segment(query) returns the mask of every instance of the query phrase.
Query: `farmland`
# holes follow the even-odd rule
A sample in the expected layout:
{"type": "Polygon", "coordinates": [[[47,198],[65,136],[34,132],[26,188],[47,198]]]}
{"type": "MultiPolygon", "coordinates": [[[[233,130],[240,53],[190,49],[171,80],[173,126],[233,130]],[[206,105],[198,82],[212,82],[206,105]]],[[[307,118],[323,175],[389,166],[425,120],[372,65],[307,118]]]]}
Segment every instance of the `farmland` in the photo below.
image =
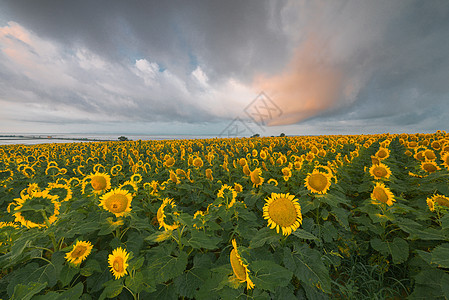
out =
{"type": "Polygon", "coordinates": [[[432,134],[401,134],[310,136],[293,137],[109,142],[0,146],[0,299],[101,299],[118,297],[122,299],[312,299],[343,298],[348,299],[409,297],[416,299],[449,297],[449,137],[443,130],[432,134]]]}

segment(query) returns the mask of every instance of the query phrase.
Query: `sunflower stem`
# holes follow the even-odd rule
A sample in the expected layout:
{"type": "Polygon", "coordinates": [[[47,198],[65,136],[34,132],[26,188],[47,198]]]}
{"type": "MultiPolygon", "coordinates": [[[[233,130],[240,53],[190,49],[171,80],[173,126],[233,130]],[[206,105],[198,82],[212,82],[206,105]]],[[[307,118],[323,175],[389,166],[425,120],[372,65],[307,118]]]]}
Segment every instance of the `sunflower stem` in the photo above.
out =
{"type": "MultiPolygon", "coordinates": [[[[58,251],[59,249],[58,245],[55,238],[54,232],[49,232],[48,235],[50,238],[52,242],[54,251],[52,252],[58,251]]],[[[45,212],[46,211],[41,210],[42,217],[43,217],[48,229],[49,229],[51,225],[49,221],[45,212]]]]}

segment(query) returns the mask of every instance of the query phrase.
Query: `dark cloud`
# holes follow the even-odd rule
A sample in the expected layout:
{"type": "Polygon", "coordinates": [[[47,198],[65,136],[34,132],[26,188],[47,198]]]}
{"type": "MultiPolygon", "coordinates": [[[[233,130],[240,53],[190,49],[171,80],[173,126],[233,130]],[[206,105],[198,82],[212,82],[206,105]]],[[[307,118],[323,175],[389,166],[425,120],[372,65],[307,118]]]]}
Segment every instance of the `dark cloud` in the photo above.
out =
{"type": "MultiPolygon", "coordinates": [[[[285,113],[274,124],[322,124],[324,131],[329,121],[341,122],[341,129],[360,125],[364,120],[373,130],[380,124],[397,128],[414,125],[431,130],[449,128],[449,119],[443,114],[449,100],[449,38],[449,1],[424,1],[413,0],[395,1],[235,1],[49,1],[0,0],[3,20],[17,22],[17,32],[27,31],[36,39],[29,41],[18,40],[12,35],[4,37],[16,50],[26,54],[27,61],[12,60],[13,53],[0,52],[0,101],[14,103],[12,111],[18,110],[14,105],[34,103],[43,111],[66,112],[72,109],[76,112],[70,120],[121,120],[168,122],[174,120],[191,123],[202,122],[218,122],[236,117],[253,97],[249,91],[265,90],[285,113]]],[[[34,116],[35,121],[45,120],[48,115],[34,116]]]]}

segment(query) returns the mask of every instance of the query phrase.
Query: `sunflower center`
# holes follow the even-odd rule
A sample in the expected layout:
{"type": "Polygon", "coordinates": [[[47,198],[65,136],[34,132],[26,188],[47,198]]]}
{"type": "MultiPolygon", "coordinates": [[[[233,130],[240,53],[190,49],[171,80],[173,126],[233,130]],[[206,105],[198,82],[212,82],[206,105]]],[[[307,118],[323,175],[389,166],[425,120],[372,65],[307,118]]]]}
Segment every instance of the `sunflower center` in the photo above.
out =
{"type": "Polygon", "coordinates": [[[270,204],[268,208],[268,212],[270,217],[274,222],[280,226],[284,227],[288,227],[293,225],[297,218],[297,214],[296,209],[292,201],[288,199],[284,198],[277,198],[270,204]]]}
{"type": "Polygon", "coordinates": [[[383,150],[379,150],[379,152],[377,154],[378,157],[381,158],[385,158],[387,156],[387,152],[386,151],[382,149],[383,150]]]}
{"type": "Polygon", "coordinates": [[[87,249],[88,248],[82,245],[78,245],[73,251],[71,255],[73,258],[77,258],[82,256],[85,252],[87,249]]]}
{"type": "Polygon", "coordinates": [[[449,199],[447,199],[443,197],[439,196],[434,199],[435,202],[440,205],[443,206],[449,207],[449,199]]]}
{"type": "Polygon", "coordinates": [[[94,190],[103,190],[106,188],[107,184],[106,180],[104,177],[100,176],[93,176],[91,180],[91,184],[94,190]]]}
{"type": "Polygon", "coordinates": [[[379,201],[385,203],[387,203],[388,199],[388,196],[383,188],[379,187],[376,187],[373,192],[375,198],[379,201]]]}
{"type": "Polygon", "coordinates": [[[328,180],[326,176],[320,173],[314,173],[316,174],[311,174],[311,175],[309,179],[309,185],[314,189],[318,191],[323,191],[327,185],[328,184],[328,180]]]}
{"type": "Polygon", "coordinates": [[[385,168],[381,167],[375,167],[373,171],[373,172],[376,176],[377,177],[385,177],[387,174],[387,172],[385,168]]]}
{"type": "Polygon", "coordinates": [[[113,263],[113,268],[116,272],[121,273],[124,271],[124,267],[123,260],[121,257],[116,257],[113,263]]]}
{"type": "Polygon", "coordinates": [[[114,194],[109,197],[106,201],[106,206],[111,212],[115,213],[119,213],[124,212],[128,203],[128,200],[126,196],[121,194],[114,194]]]}
{"type": "Polygon", "coordinates": [[[245,268],[238,257],[237,258],[237,254],[235,248],[233,248],[230,255],[230,259],[231,265],[235,275],[239,280],[244,281],[246,280],[246,272],[245,268]]]}
{"type": "Polygon", "coordinates": [[[423,169],[424,167],[424,170],[431,173],[436,171],[437,169],[435,165],[431,164],[424,164],[423,169]]]}

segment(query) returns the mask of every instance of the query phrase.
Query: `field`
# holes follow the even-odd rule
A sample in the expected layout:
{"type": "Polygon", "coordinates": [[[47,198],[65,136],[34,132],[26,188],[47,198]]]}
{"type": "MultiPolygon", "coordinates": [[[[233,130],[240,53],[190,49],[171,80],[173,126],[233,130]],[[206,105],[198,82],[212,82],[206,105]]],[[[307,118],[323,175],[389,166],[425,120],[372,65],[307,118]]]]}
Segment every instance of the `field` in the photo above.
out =
{"type": "Polygon", "coordinates": [[[398,134],[155,141],[142,141],[0,146],[0,298],[9,299],[168,299],[386,299],[436,299],[449,297],[449,137],[445,131],[432,134],[398,134]]]}

